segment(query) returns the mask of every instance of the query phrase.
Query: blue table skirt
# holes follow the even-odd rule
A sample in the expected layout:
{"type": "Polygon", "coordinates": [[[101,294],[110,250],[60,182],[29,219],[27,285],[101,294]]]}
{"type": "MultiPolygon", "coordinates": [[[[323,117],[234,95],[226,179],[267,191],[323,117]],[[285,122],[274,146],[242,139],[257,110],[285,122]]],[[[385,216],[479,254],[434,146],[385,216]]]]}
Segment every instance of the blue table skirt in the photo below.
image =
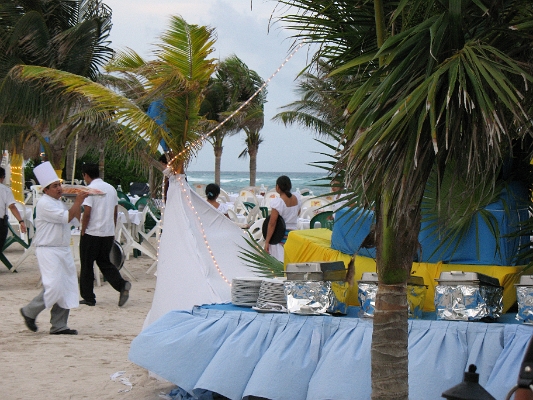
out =
{"type": "MultiPolygon", "coordinates": [[[[250,395],[279,400],[321,400],[326,399],[345,400],[367,400],[371,397],[370,358],[372,320],[363,318],[324,316],[305,316],[290,314],[258,313],[237,306],[196,307],[191,311],[175,311],[169,312],[144,330],[133,340],[129,355],[130,360],[196,396],[207,391],[215,392],[232,399],[240,399],[250,395]]],[[[520,364],[533,332],[533,327],[519,324],[420,320],[409,320],[409,383],[410,399],[441,399],[441,393],[462,381],[464,372],[471,363],[477,366],[481,385],[497,399],[504,399],[507,393],[516,383],[520,364]]]]}

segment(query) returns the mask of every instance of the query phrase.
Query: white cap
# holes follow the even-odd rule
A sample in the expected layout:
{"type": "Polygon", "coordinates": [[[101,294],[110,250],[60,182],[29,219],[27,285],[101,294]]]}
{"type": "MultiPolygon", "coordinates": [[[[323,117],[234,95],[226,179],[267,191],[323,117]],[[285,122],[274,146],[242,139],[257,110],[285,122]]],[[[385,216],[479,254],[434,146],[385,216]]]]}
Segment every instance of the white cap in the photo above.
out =
{"type": "Polygon", "coordinates": [[[57,175],[50,162],[47,161],[39,165],[33,169],[33,171],[39,183],[43,188],[55,182],[60,180],[57,175]]]}

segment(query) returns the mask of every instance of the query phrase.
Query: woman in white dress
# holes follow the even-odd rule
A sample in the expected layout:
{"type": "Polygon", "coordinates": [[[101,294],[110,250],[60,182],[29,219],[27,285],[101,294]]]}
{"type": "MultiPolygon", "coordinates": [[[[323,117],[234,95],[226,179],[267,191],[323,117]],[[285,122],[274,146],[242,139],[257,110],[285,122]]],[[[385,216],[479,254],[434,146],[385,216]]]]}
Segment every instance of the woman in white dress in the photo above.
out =
{"type": "Polygon", "coordinates": [[[268,225],[264,248],[267,252],[280,261],[284,262],[284,245],[289,231],[296,229],[301,205],[301,198],[296,194],[291,192],[292,184],[289,177],[283,175],[278,178],[276,182],[276,191],[281,197],[272,199],[270,203],[271,209],[270,220],[268,225]],[[284,219],[286,228],[285,236],[279,244],[269,244],[276,226],[278,215],[284,219]]]}
{"type": "Polygon", "coordinates": [[[217,198],[219,197],[220,193],[220,188],[217,184],[211,183],[206,186],[205,191],[207,202],[216,209],[222,214],[229,218],[228,211],[229,206],[225,203],[221,203],[217,202],[217,198]]]}

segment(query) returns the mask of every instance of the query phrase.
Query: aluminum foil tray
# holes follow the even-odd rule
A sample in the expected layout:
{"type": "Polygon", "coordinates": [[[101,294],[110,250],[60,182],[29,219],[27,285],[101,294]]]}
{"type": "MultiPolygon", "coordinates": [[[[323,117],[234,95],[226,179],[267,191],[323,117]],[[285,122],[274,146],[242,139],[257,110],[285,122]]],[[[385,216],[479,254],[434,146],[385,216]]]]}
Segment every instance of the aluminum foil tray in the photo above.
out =
{"type": "Polygon", "coordinates": [[[285,281],[285,292],[287,300],[287,309],[292,313],[310,315],[323,315],[324,313],[343,314],[347,313],[348,307],[345,301],[349,287],[348,283],[338,282],[334,285],[329,281],[285,281]]]}
{"type": "Polygon", "coordinates": [[[523,275],[520,279],[520,283],[516,284],[515,283],[518,308],[516,319],[526,324],[533,324],[533,275],[523,275]]]}
{"type": "MultiPolygon", "coordinates": [[[[361,308],[360,316],[364,317],[373,317],[375,310],[375,304],[378,287],[378,278],[376,273],[363,273],[362,278],[358,283],[358,298],[361,308]]],[[[427,290],[427,286],[423,284],[424,282],[422,277],[415,276],[411,276],[408,282],[407,287],[408,318],[418,319],[423,317],[423,307],[427,290]]]]}

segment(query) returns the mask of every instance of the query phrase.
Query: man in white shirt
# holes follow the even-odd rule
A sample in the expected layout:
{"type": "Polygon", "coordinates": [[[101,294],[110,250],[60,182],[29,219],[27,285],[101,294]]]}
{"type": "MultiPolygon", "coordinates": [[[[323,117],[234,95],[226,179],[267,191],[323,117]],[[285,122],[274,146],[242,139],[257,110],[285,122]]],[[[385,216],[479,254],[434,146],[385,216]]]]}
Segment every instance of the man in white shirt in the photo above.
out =
{"type": "Polygon", "coordinates": [[[88,187],[98,189],[106,194],[102,196],[88,196],[83,203],[84,209],[81,231],[80,244],[80,260],[81,264],[80,279],[80,294],[83,299],[79,303],[94,307],[96,300],[94,292],[94,272],[93,267],[95,260],[106,281],[110,283],[112,287],[120,293],[118,305],[123,306],[129,298],[130,282],[123,279],[119,271],[110,260],[110,252],[114,243],[115,229],[117,214],[118,197],[114,187],[100,179],[98,164],[83,164],[82,169],[82,175],[88,187]]]}
{"type": "Polygon", "coordinates": [[[4,168],[0,167],[0,211],[4,212],[0,216],[0,251],[2,251],[4,244],[5,244],[8,232],[8,220],[7,209],[9,208],[19,223],[21,232],[26,234],[26,227],[25,222],[21,216],[15,204],[14,194],[10,188],[3,184],[4,182],[6,173],[4,168]]]}
{"type": "Polygon", "coordinates": [[[66,204],[61,200],[62,194],[62,188],[61,183],[50,163],[46,161],[35,168],[34,172],[39,182],[43,187],[44,194],[36,204],[36,234],[33,242],[36,247],[36,254],[42,279],[43,289],[31,302],[20,310],[26,325],[33,332],[37,331],[36,319],[40,312],[47,308],[51,308],[51,325],[50,334],[58,334],[77,335],[78,331],[68,328],[67,323],[70,309],[78,307],[78,285],[76,268],[70,247],[71,232],[69,222],[76,218],[80,218],[82,203],[87,196],[86,192],[77,195],[71,208],[67,209],[66,204]]]}

